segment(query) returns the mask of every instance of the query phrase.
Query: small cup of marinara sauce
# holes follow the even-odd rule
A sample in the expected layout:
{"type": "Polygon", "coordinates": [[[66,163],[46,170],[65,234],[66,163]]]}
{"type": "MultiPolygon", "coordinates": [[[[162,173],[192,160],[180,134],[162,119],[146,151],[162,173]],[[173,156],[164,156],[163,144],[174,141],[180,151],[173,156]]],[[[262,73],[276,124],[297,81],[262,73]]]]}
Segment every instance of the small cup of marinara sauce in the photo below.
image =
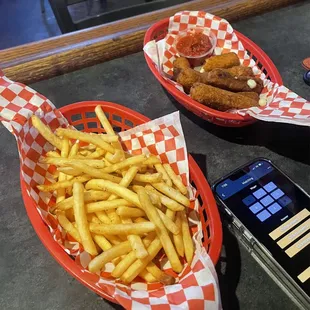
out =
{"type": "Polygon", "coordinates": [[[205,28],[201,27],[196,27],[187,30],[178,34],[175,39],[175,48],[179,55],[188,59],[190,63],[193,67],[201,66],[206,58],[211,56],[216,45],[216,36],[209,30],[205,28]]]}

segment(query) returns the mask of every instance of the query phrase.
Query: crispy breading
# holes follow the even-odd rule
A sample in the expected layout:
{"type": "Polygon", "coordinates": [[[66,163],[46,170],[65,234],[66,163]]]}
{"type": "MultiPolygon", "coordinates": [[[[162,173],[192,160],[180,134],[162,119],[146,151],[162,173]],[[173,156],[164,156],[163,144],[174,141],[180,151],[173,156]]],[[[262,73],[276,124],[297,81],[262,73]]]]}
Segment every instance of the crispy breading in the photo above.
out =
{"type": "Polygon", "coordinates": [[[195,100],[211,108],[221,111],[226,111],[232,109],[236,109],[249,108],[257,105],[256,101],[248,97],[235,93],[204,84],[200,83],[195,83],[190,90],[190,96],[195,100]]]}
{"type": "Polygon", "coordinates": [[[234,66],[238,66],[240,65],[240,61],[236,53],[231,52],[224,54],[220,55],[212,56],[211,57],[206,59],[203,68],[205,72],[210,71],[217,68],[230,68],[234,66]]]}
{"type": "Polygon", "coordinates": [[[243,76],[247,76],[251,77],[255,75],[254,74],[252,70],[252,68],[245,66],[239,65],[241,66],[234,66],[230,68],[226,69],[222,69],[225,71],[231,74],[232,76],[237,77],[243,76]]]}

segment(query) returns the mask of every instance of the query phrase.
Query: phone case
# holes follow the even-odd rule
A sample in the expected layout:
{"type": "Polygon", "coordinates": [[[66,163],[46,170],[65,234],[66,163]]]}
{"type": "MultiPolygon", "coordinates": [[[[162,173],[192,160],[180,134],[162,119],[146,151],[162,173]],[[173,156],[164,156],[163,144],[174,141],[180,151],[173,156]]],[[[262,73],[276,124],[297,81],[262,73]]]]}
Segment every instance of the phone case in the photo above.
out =
{"type": "MultiPolygon", "coordinates": [[[[298,286],[294,280],[282,267],[274,258],[267,248],[257,240],[254,236],[239,220],[220,198],[216,197],[216,199],[221,208],[222,213],[227,217],[230,224],[228,225],[233,234],[240,240],[242,245],[246,248],[251,255],[259,264],[279,286],[294,302],[300,309],[310,309],[310,297],[298,286]]],[[[213,191],[216,184],[227,178],[230,174],[236,172],[241,168],[250,164],[255,161],[264,160],[269,162],[309,197],[310,197],[306,192],[271,161],[265,158],[258,158],[236,169],[230,173],[214,182],[212,186],[213,191]]]]}

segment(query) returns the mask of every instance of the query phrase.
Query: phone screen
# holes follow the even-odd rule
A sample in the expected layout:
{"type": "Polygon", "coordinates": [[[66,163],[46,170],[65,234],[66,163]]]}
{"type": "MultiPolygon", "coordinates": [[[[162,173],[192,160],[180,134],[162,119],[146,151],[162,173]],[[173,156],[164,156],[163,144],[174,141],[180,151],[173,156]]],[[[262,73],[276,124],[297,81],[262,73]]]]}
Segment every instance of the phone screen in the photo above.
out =
{"type": "Polygon", "coordinates": [[[310,297],[310,198],[286,176],[267,160],[257,160],[237,170],[214,185],[214,190],[217,196],[222,202],[239,220],[251,233],[258,241],[266,247],[275,259],[282,267],[295,281],[310,297]]]}

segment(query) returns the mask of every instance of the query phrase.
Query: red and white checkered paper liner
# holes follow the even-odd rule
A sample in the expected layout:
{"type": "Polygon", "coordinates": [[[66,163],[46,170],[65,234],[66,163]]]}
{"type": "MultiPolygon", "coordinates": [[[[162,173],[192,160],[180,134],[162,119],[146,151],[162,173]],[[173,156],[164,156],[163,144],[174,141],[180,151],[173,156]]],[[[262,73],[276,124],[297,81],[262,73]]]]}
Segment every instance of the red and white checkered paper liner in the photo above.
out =
{"type": "MultiPolygon", "coordinates": [[[[216,273],[212,262],[205,249],[201,244],[202,234],[201,225],[196,216],[200,204],[195,197],[195,191],[190,189],[186,146],[178,112],[163,117],[121,133],[120,137],[127,150],[132,153],[157,154],[163,161],[170,163],[175,171],[180,174],[189,187],[192,197],[191,206],[193,210],[189,213],[191,226],[194,233],[193,239],[196,245],[196,254],[190,267],[186,265],[179,277],[177,285],[165,286],[159,283],[149,284],[140,281],[127,286],[112,278],[110,274],[113,269],[113,264],[107,264],[104,272],[96,274],[90,274],[86,269],[91,258],[89,254],[84,251],[82,246],[63,231],[58,222],[48,211],[49,207],[55,204],[55,198],[52,194],[41,192],[35,187],[39,184],[54,182],[52,177],[53,167],[38,163],[40,156],[53,148],[37,131],[31,124],[31,115],[35,114],[53,130],[61,126],[65,127],[69,126],[68,122],[49,100],[34,90],[22,84],[11,81],[4,76],[0,76],[0,119],[3,124],[16,137],[19,153],[22,177],[26,184],[28,194],[32,199],[43,220],[48,226],[53,237],[68,254],[75,256],[75,261],[94,281],[101,288],[103,295],[112,296],[119,303],[126,308],[143,309],[185,309],[197,307],[211,309],[219,309],[221,305],[216,273]]],[[[162,257],[158,261],[166,271],[171,272],[171,267],[166,258],[162,257]]]]}
{"type": "MultiPolygon", "coordinates": [[[[248,114],[255,118],[265,121],[289,123],[299,125],[310,126],[310,102],[304,99],[284,86],[280,86],[266,78],[266,76],[259,68],[254,60],[248,54],[242,43],[237,37],[231,25],[224,19],[202,11],[183,11],[176,14],[170,18],[169,22],[168,33],[165,38],[157,42],[151,41],[144,46],[144,50],[157,66],[167,74],[172,76],[173,72],[173,62],[178,56],[177,52],[174,46],[175,38],[178,33],[197,26],[208,28],[217,36],[217,44],[213,54],[218,55],[230,52],[235,52],[238,56],[242,65],[248,66],[252,68],[255,75],[263,80],[264,84],[264,88],[260,96],[261,99],[266,99],[268,104],[264,107],[255,107],[246,109],[231,111],[244,116],[248,114]]],[[[184,92],[183,87],[179,84],[164,76],[163,77],[181,91],[184,92]]]]}

